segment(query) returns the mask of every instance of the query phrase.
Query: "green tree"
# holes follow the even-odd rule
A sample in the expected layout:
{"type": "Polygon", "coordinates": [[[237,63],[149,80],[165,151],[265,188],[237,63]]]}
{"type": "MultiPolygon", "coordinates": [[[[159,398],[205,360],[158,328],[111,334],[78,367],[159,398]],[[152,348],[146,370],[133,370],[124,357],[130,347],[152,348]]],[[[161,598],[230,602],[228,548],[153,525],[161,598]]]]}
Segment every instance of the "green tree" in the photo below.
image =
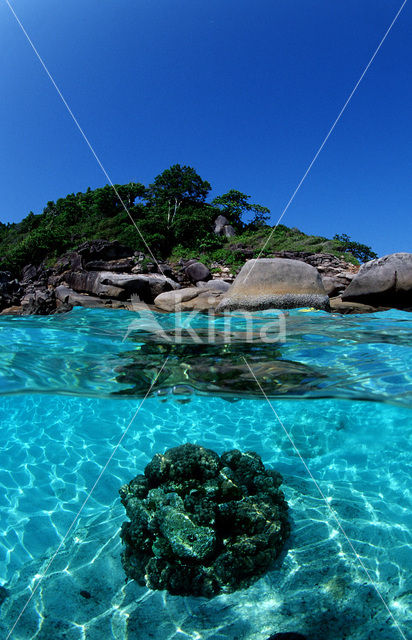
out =
{"type": "Polygon", "coordinates": [[[111,185],[107,185],[92,192],[91,203],[91,209],[95,216],[99,218],[111,217],[116,215],[124,209],[123,203],[130,211],[134,206],[137,198],[144,198],[147,192],[145,186],[139,183],[130,183],[125,185],[115,185],[115,190],[111,185]],[[118,193],[122,201],[122,203],[117,194],[118,193]]]}
{"type": "Polygon", "coordinates": [[[211,185],[202,179],[192,167],[175,164],[157,176],[154,181],[149,187],[148,191],[149,199],[149,206],[163,208],[166,214],[166,222],[168,229],[172,226],[176,218],[182,207],[189,204],[195,204],[204,203],[208,193],[211,189],[211,185]]]}
{"type": "Polygon", "coordinates": [[[35,215],[31,210],[28,215],[23,219],[21,223],[19,223],[19,229],[21,233],[28,233],[37,228],[41,224],[42,220],[42,214],[35,215]]]}
{"type": "Polygon", "coordinates": [[[256,228],[264,225],[269,218],[270,210],[266,207],[256,204],[249,203],[250,196],[232,188],[227,193],[217,197],[212,201],[212,205],[218,208],[221,212],[233,225],[239,229],[243,229],[245,225],[242,219],[246,214],[255,214],[249,224],[251,228],[256,228]]]}
{"type": "Polygon", "coordinates": [[[211,233],[213,229],[213,221],[216,216],[216,209],[205,203],[199,203],[199,205],[186,205],[182,207],[174,222],[173,229],[173,244],[179,244],[185,247],[197,249],[211,233]]]}
{"type": "Polygon", "coordinates": [[[157,176],[147,190],[147,203],[140,211],[136,211],[136,222],[144,235],[149,245],[157,250],[163,255],[167,255],[176,244],[195,247],[203,236],[211,231],[213,217],[215,210],[205,200],[211,188],[210,184],[201,178],[194,168],[177,164],[167,169],[157,176]]]}
{"type": "Polygon", "coordinates": [[[337,234],[332,238],[339,243],[338,247],[339,251],[351,253],[355,257],[361,262],[366,262],[373,259],[377,258],[378,256],[371,248],[371,247],[361,243],[354,241],[346,234],[337,234]]]}

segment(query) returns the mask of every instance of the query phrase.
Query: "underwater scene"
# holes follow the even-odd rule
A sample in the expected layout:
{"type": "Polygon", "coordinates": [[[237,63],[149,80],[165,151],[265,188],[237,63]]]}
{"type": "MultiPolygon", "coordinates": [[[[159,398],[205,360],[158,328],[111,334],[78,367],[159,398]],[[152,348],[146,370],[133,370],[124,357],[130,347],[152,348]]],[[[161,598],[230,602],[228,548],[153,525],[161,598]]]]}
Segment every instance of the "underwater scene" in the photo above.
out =
{"type": "Polygon", "coordinates": [[[412,455],[412,315],[401,311],[345,316],[303,309],[223,316],[77,309],[57,316],[0,317],[0,607],[0,634],[2,638],[53,640],[265,640],[286,632],[300,634],[308,640],[393,640],[412,637],[412,495],[410,478],[412,455]],[[178,571],[163,582],[155,572],[163,555],[174,551],[187,559],[187,567],[204,567],[210,581],[178,571]],[[262,542],[264,528],[249,535],[245,528],[268,518],[268,494],[278,523],[262,542]],[[145,540],[132,530],[133,510],[154,514],[145,540]],[[238,536],[229,561],[222,561],[229,536],[238,536]],[[169,531],[176,526],[176,512],[180,515],[182,533],[177,543],[169,531]],[[195,462],[190,470],[176,468],[194,454],[195,462]],[[252,469],[258,469],[253,479],[244,479],[252,469]],[[145,552],[149,536],[154,549],[145,552]],[[174,450],[190,442],[194,447],[174,450]],[[238,506],[248,504],[248,515],[238,506]]]}

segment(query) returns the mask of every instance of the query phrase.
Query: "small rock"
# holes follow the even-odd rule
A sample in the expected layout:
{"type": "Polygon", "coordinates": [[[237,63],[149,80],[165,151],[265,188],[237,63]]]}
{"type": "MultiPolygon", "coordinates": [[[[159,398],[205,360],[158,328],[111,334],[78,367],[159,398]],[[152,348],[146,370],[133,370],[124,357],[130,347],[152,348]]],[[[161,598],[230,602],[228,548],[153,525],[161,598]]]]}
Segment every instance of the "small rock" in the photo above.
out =
{"type": "Polygon", "coordinates": [[[211,279],[211,275],[210,271],[203,263],[199,262],[194,262],[185,268],[185,272],[187,276],[192,282],[196,283],[200,281],[207,281],[211,279]]]}

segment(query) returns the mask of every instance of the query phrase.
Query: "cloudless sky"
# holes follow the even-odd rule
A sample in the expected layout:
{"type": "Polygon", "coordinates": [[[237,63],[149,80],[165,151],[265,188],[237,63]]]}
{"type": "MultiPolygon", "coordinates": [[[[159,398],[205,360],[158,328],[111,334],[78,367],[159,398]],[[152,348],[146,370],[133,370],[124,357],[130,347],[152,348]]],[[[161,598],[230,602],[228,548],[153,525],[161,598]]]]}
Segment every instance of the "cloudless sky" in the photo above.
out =
{"type": "MultiPolygon", "coordinates": [[[[148,0],[35,0],[10,0],[114,183],[137,181],[149,184],[158,173],[175,163],[192,165],[213,187],[213,197],[234,187],[252,196],[252,201],[270,207],[272,223],[276,222],[323,139],[400,6],[401,0],[148,0]]],[[[286,225],[329,237],[341,232],[370,245],[380,254],[412,249],[412,8],[408,3],[283,220],[286,225]]],[[[40,213],[47,201],[107,183],[105,178],[35,56],[4,0],[0,0],[1,84],[0,221],[19,221],[31,210],[40,213]]]]}

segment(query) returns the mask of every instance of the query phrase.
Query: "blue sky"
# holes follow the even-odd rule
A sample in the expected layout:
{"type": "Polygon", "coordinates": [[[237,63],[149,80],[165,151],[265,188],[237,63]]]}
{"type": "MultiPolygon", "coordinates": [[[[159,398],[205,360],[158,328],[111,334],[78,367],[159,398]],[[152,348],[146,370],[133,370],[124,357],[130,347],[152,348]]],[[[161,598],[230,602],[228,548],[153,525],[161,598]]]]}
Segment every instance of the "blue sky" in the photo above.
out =
{"type": "MultiPolygon", "coordinates": [[[[268,206],[275,223],[400,5],[402,0],[256,0],[96,0],[60,2],[53,0],[10,0],[114,182],[140,181],[146,184],[173,163],[190,164],[213,185],[213,196],[234,187],[251,195],[253,201],[268,206]]],[[[373,247],[379,254],[412,250],[412,41],[411,36],[412,6],[407,5],[283,221],[306,232],[328,236],[343,232],[373,247]]],[[[105,184],[104,177],[3,0],[0,0],[0,20],[2,97],[0,103],[1,136],[0,173],[2,191],[0,221],[20,221],[30,210],[39,213],[48,200],[105,184]]]]}

